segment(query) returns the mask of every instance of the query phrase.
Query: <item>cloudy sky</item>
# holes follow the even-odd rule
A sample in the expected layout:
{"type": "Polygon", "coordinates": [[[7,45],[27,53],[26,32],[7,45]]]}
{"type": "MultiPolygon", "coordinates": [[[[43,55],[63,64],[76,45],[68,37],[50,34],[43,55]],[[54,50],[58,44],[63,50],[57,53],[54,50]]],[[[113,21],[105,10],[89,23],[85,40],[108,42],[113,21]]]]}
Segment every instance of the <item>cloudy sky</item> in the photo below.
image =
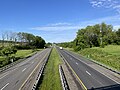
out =
{"type": "Polygon", "coordinates": [[[21,32],[25,32],[32,33],[36,35],[42,36],[46,41],[47,42],[61,42],[70,41],[74,39],[78,30],[78,29],[86,27],[88,25],[92,25],[104,22],[108,24],[112,24],[114,27],[116,29],[120,27],[120,0],[0,0],[0,34],[5,31],[21,32]]]}

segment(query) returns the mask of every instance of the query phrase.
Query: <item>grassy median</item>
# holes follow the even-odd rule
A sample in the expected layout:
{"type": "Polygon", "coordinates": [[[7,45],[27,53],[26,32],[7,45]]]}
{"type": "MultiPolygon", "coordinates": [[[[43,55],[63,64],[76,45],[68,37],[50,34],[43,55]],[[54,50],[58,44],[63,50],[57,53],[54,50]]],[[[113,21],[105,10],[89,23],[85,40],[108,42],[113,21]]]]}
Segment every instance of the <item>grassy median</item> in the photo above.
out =
{"type": "Polygon", "coordinates": [[[61,61],[59,55],[54,47],[51,53],[50,57],[47,64],[45,68],[43,79],[41,84],[39,88],[39,90],[62,90],[61,81],[60,82],[59,68],[59,64],[61,64],[61,61]]]}

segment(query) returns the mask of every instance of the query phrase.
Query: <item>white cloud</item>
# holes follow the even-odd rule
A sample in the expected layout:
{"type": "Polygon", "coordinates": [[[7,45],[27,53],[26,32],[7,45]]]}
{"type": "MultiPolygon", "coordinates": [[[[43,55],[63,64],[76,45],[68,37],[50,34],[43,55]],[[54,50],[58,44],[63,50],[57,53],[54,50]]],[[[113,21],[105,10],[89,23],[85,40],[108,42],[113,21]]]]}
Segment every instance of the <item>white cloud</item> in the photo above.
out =
{"type": "Polygon", "coordinates": [[[65,23],[67,22],[61,23],[62,22],[58,23],[50,24],[47,26],[69,26],[73,24],[70,23],[65,23]]]}
{"type": "Polygon", "coordinates": [[[69,23],[57,23],[53,24],[49,24],[49,26],[41,26],[30,28],[34,30],[48,31],[58,31],[71,30],[79,30],[77,29],[82,28],[78,25],[73,25],[69,23]]]}
{"type": "Polygon", "coordinates": [[[80,26],[54,26],[56,27],[52,26],[47,26],[43,27],[38,27],[30,28],[36,30],[49,31],[58,31],[67,30],[71,30],[76,29],[74,30],[81,28],[80,26]]]}
{"type": "Polygon", "coordinates": [[[110,8],[117,11],[119,14],[120,12],[120,0],[90,0],[91,5],[94,7],[99,7],[110,8]]]}
{"type": "Polygon", "coordinates": [[[114,26],[115,26],[116,29],[116,25],[117,27],[119,23],[120,25],[120,15],[115,15],[117,16],[112,16],[101,18],[95,19],[93,20],[80,22],[76,23],[76,26],[75,24],[67,23],[59,23],[51,24],[43,26],[41,26],[30,28],[30,29],[34,30],[47,31],[51,32],[55,32],[59,33],[59,31],[69,31],[73,30],[77,31],[77,30],[85,27],[89,25],[99,24],[103,22],[108,23],[106,24],[110,24],[114,26]]]}
{"type": "Polygon", "coordinates": [[[108,23],[106,24],[110,24],[114,26],[115,26],[119,24],[120,24],[120,15],[114,15],[116,16],[112,16],[100,18],[87,21],[82,22],[79,24],[78,25],[82,26],[80,27],[85,27],[89,25],[92,25],[99,24],[103,22],[108,23]]]}

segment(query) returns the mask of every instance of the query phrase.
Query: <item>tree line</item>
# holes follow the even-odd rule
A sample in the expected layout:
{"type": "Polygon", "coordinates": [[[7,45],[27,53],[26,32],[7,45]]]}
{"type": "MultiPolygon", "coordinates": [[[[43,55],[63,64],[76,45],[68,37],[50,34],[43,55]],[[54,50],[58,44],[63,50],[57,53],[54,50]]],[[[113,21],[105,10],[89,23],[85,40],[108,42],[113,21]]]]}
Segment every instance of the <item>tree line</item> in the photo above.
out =
{"type": "Polygon", "coordinates": [[[9,46],[7,45],[12,46],[14,46],[18,48],[18,49],[22,49],[35,48],[44,48],[45,44],[46,44],[44,39],[42,37],[33,35],[33,34],[22,32],[17,33],[13,32],[7,32],[9,31],[2,33],[1,37],[2,35],[2,40],[0,40],[2,45],[1,47],[5,47],[6,45],[9,46]]]}
{"type": "Polygon", "coordinates": [[[58,43],[58,45],[62,46],[63,47],[67,47],[74,48],[74,50],[78,51],[85,48],[98,47],[103,47],[103,49],[105,45],[115,44],[116,45],[120,45],[120,29],[116,30],[118,31],[113,30],[113,26],[112,25],[108,25],[104,23],[100,23],[102,24],[97,24],[92,26],[88,26],[85,28],[79,29],[77,33],[76,38],[71,42],[58,43]]]}

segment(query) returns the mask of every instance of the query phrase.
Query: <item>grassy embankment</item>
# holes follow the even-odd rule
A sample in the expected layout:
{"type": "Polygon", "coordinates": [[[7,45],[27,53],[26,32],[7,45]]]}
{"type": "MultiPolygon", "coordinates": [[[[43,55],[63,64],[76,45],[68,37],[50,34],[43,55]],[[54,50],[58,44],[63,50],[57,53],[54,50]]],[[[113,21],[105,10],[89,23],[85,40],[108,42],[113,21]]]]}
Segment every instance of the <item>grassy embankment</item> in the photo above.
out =
{"type": "MultiPolygon", "coordinates": [[[[107,65],[109,67],[117,70],[120,71],[120,45],[110,45],[108,46],[104,47],[106,48],[92,47],[94,48],[89,48],[76,52],[88,58],[98,62],[102,64],[107,65]]],[[[73,49],[68,49],[71,51],[73,51],[73,49]]]]}
{"type": "MultiPolygon", "coordinates": [[[[23,58],[29,56],[30,56],[36,52],[34,50],[34,53],[32,49],[29,50],[18,50],[16,54],[14,56],[17,58],[23,58]]],[[[0,62],[3,62],[1,63],[0,63],[0,67],[4,66],[8,64],[8,62],[5,57],[1,56],[0,57],[0,62]]],[[[41,50],[40,48],[39,52],[41,50]]]]}
{"type": "Polygon", "coordinates": [[[59,71],[59,64],[61,64],[62,63],[60,59],[59,55],[56,50],[54,47],[51,53],[50,57],[46,65],[44,73],[43,79],[39,88],[39,90],[62,90],[60,78],[59,71]]]}

